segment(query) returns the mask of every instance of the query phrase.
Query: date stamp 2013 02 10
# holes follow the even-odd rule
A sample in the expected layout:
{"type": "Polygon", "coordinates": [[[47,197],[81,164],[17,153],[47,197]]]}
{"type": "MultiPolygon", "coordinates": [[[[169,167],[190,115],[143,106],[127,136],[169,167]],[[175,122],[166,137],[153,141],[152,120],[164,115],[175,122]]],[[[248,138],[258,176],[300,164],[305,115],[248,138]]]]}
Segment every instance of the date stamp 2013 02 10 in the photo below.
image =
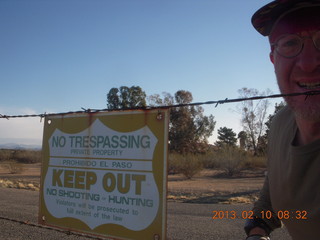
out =
{"type": "MultiPolygon", "coordinates": [[[[286,210],[281,210],[274,212],[268,210],[266,211],[261,211],[260,214],[259,218],[264,219],[270,219],[274,217],[276,217],[281,220],[295,219],[298,220],[306,220],[308,214],[306,210],[296,210],[292,211],[286,210]]],[[[253,219],[257,216],[255,216],[253,211],[249,210],[250,211],[243,211],[239,212],[231,210],[224,211],[222,210],[216,210],[212,211],[212,219],[216,220],[217,219],[253,219]]]]}

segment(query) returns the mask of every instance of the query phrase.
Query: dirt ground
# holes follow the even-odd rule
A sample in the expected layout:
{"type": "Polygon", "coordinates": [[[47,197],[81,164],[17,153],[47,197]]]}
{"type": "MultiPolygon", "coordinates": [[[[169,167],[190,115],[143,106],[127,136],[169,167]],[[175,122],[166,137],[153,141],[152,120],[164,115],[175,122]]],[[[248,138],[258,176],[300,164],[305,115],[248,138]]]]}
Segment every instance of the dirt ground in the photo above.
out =
{"type": "MultiPolygon", "coordinates": [[[[167,197],[169,201],[178,201],[200,203],[224,203],[228,204],[237,203],[251,203],[257,199],[260,190],[263,184],[265,169],[259,169],[257,170],[246,170],[237,176],[231,178],[224,175],[222,171],[214,170],[204,170],[199,174],[191,179],[186,179],[182,174],[168,175],[168,190],[167,197]]],[[[23,166],[23,173],[17,174],[10,174],[8,170],[2,165],[0,165],[0,187],[9,187],[24,188],[32,190],[38,190],[40,183],[41,164],[27,164],[23,166]],[[35,186],[34,188],[29,188],[31,184],[35,186]]]]}
{"type": "Polygon", "coordinates": [[[264,182],[265,170],[260,169],[258,170],[246,170],[237,176],[233,177],[228,177],[224,175],[222,171],[214,170],[203,170],[200,174],[189,180],[181,175],[168,175],[168,199],[179,201],[201,203],[253,203],[257,198],[264,182]]]}

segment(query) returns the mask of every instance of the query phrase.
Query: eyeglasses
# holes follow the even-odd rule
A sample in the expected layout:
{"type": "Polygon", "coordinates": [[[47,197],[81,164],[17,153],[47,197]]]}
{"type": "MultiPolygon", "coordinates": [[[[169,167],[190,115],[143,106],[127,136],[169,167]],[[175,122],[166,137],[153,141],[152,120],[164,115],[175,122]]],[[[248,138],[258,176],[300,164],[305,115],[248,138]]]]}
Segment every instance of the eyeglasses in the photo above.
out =
{"type": "Polygon", "coordinates": [[[290,58],[298,56],[301,52],[303,48],[304,44],[304,40],[308,38],[312,39],[313,42],[315,47],[319,50],[320,50],[320,31],[316,31],[311,37],[302,37],[298,35],[292,34],[285,35],[278,39],[276,43],[272,43],[271,46],[274,47],[278,54],[284,57],[289,58],[290,58]]]}

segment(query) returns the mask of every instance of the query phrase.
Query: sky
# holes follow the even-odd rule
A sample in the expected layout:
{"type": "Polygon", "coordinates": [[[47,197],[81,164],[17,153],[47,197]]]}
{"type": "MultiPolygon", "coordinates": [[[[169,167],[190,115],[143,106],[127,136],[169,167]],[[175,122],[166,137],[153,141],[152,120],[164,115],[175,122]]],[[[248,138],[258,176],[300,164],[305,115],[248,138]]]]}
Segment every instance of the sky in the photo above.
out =
{"type": "MultiPolygon", "coordinates": [[[[78,111],[83,108],[102,109],[106,108],[106,95],[111,88],[123,86],[139,86],[149,95],[167,92],[173,94],[179,90],[191,91],[194,102],[198,102],[238,98],[238,90],[244,87],[256,89],[260,92],[270,89],[274,94],[279,92],[269,56],[270,49],[266,38],[257,33],[251,24],[251,16],[259,8],[270,1],[263,0],[118,0],[0,0],[0,77],[1,81],[0,114],[9,115],[52,113],[78,111]]],[[[39,118],[21,118],[19,119],[0,119],[0,143],[14,142],[28,144],[41,144],[43,131],[43,121],[39,118]]],[[[231,128],[237,133],[242,130],[240,122],[240,114],[236,112],[237,104],[224,104],[218,106],[206,104],[204,115],[214,115],[216,123],[215,129],[210,141],[216,140],[217,130],[221,127],[231,128]]],[[[271,100],[270,113],[274,111],[274,104],[282,99],[271,100]]]]}

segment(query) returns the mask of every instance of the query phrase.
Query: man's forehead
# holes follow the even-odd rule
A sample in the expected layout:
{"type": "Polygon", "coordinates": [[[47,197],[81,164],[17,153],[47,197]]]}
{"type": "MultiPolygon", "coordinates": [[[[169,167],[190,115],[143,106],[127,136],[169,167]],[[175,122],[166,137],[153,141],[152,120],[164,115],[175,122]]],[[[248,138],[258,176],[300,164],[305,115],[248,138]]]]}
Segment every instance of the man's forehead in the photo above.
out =
{"type": "Polygon", "coordinates": [[[289,13],[280,19],[275,25],[270,35],[270,41],[272,42],[278,38],[280,36],[284,34],[298,33],[308,31],[312,31],[320,29],[320,10],[319,6],[314,8],[310,8],[300,9],[300,10],[289,13]]]}

